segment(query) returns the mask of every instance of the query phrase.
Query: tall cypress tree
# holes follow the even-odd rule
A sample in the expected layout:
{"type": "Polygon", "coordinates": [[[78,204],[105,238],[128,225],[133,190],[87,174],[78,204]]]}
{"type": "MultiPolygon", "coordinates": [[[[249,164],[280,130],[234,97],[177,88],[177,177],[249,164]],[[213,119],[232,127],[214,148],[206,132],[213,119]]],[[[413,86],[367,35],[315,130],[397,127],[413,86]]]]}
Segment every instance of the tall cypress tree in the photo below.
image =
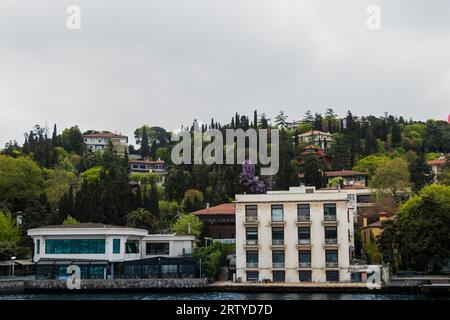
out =
{"type": "Polygon", "coordinates": [[[146,127],[144,125],[142,130],[141,149],[140,151],[142,159],[143,158],[145,158],[149,157],[150,153],[149,144],[146,127]]]}

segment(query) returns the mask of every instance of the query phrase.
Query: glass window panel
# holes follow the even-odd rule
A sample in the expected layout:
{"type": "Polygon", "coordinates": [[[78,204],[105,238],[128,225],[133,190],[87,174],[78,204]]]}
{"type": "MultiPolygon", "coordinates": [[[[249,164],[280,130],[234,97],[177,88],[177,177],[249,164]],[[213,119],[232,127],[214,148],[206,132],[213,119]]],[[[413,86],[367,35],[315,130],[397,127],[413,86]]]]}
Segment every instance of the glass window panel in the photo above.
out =
{"type": "Polygon", "coordinates": [[[302,282],[312,282],[312,272],[310,271],[299,271],[299,281],[302,282]]]}
{"type": "Polygon", "coordinates": [[[327,264],[331,263],[333,264],[337,264],[338,260],[338,251],[336,250],[326,250],[326,262],[327,264]]]}
{"type": "Polygon", "coordinates": [[[309,221],[310,219],[310,205],[308,204],[298,204],[297,208],[298,218],[299,221],[309,221]]]}
{"type": "Polygon", "coordinates": [[[299,227],[298,230],[298,238],[299,244],[309,244],[310,242],[310,228],[308,227],[299,227]]]}
{"type": "Polygon", "coordinates": [[[272,228],[272,244],[284,244],[284,228],[280,227],[276,227],[272,228]]]}
{"type": "Polygon", "coordinates": [[[328,204],[324,204],[324,220],[336,220],[336,204],[334,203],[326,203],[328,204]]]}
{"type": "Polygon", "coordinates": [[[325,227],[325,242],[331,244],[337,243],[337,227],[325,227]]]}
{"type": "Polygon", "coordinates": [[[246,243],[249,244],[257,244],[258,238],[258,229],[256,228],[246,228],[246,243]]]}
{"type": "Polygon", "coordinates": [[[257,205],[246,205],[245,208],[246,221],[256,221],[257,219],[257,205]]]}
{"type": "Polygon", "coordinates": [[[113,239],[113,254],[120,254],[120,239],[113,239]]]}
{"type": "Polygon", "coordinates": [[[283,271],[273,271],[273,282],[285,282],[285,272],[283,271]]]}
{"type": "Polygon", "coordinates": [[[283,205],[272,205],[271,207],[272,221],[276,222],[279,221],[284,221],[284,218],[283,205]]]}
{"type": "Polygon", "coordinates": [[[247,281],[258,281],[259,279],[259,272],[255,271],[256,272],[248,272],[246,273],[247,279],[247,281]]]}
{"type": "Polygon", "coordinates": [[[160,243],[146,243],[146,254],[149,255],[168,255],[169,253],[169,243],[167,242],[164,242],[160,243]]]}
{"type": "Polygon", "coordinates": [[[283,268],[285,263],[285,256],[284,251],[283,251],[275,250],[277,251],[272,251],[272,259],[273,267],[278,268],[283,268]]]}
{"type": "Polygon", "coordinates": [[[254,267],[258,267],[258,251],[247,251],[246,253],[246,257],[247,267],[251,268],[254,267]]]}
{"type": "Polygon", "coordinates": [[[333,282],[338,282],[339,280],[339,271],[326,271],[326,281],[333,282]]]}
{"type": "Polygon", "coordinates": [[[299,263],[310,264],[311,262],[311,251],[301,250],[303,251],[299,251],[299,263]]]}

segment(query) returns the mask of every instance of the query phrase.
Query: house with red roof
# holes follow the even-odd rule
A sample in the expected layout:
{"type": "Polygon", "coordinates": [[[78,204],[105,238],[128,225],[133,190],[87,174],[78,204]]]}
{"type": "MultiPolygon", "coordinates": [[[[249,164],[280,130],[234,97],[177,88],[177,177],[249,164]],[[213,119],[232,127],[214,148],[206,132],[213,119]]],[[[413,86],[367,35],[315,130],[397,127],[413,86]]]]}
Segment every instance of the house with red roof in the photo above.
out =
{"type": "Polygon", "coordinates": [[[114,146],[116,151],[120,154],[125,154],[128,144],[128,137],[123,135],[109,132],[98,132],[90,133],[82,135],[84,143],[87,149],[94,152],[101,152],[108,147],[111,142],[114,146]]]}
{"type": "Polygon", "coordinates": [[[446,166],[447,164],[447,159],[445,158],[438,158],[440,159],[426,161],[428,162],[426,163],[431,167],[434,177],[434,182],[438,182],[438,180],[439,176],[446,166]]]}
{"type": "Polygon", "coordinates": [[[192,214],[197,216],[204,225],[204,233],[215,240],[225,243],[235,243],[235,203],[225,203],[216,206],[210,207],[208,204],[207,208],[196,211],[192,213],[192,214]]]}

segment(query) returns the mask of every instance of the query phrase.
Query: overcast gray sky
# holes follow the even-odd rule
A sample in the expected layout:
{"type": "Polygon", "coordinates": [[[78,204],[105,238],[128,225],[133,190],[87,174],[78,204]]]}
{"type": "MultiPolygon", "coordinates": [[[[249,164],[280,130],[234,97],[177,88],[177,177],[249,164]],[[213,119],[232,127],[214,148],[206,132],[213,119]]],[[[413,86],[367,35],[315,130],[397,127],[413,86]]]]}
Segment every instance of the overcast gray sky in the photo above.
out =
{"type": "Polygon", "coordinates": [[[92,129],[117,131],[131,136],[135,128],[144,123],[174,129],[196,118],[207,122],[212,117],[222,122],[229,120],[235,111],[249,115],[256,108],[272,117],[282,109],[292,119],[301,119],[305,111],[322,112],[329,106],[342,115],[349,109],[360,115],[391,113],[422,120],[432,118],[445,120],[450,110],[450,2],[446,0],[372,0],[309,1],[285,0],[128,0],[117,1],[96,0],[0,0],[0,145],[14,138],[23,143],[23,133],[37,123],[51,127],[55,123],[61,128],[78,124],[82,130],[92,129]],[[66,27],[66,9],[71,3],[81,7],[81,30],[69,31],[66,27]],[[368,6],[373,4],[381,7],[381,30],[369,30],[366,25],[368,6]]]}

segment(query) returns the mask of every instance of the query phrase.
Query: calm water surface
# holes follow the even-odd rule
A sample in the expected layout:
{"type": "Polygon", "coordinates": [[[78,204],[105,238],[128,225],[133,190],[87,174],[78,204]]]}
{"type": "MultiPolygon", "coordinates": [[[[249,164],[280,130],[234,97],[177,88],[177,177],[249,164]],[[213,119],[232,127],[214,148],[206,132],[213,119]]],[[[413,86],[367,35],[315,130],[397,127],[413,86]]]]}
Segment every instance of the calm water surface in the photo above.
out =
{"type": "Polygon", "coordinates": [[[87,294],[32,294],[10,295],[0,295],[0,300],[443,300],[450,300],[450,295],[434,295],[412,294],[370,294],[318,293],[242,293],[212,292],[210,293],[126,293],[120,294],[116,293],[112,294],[105,293],[99,294],[85,293],[87,294]]]}

